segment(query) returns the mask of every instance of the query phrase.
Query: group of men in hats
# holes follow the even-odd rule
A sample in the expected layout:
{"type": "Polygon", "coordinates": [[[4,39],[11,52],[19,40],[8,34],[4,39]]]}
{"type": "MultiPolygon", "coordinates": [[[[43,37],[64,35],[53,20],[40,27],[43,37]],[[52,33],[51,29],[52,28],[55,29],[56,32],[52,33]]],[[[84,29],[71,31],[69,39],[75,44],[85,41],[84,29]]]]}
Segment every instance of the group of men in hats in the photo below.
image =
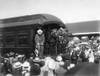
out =
{"type": "MultiPolygon", "coordinates": [[[[68,35],[67,37],[68,31],[65,30],[67,29],[65,29],[61,27],[62,28],[56,29],[57,28],[53,29],[52,29],[51,33],[49,30],[50,33],[47,38],[48,40],[45,40],[45,38],[46,38],[42,29],[40,28],[38,29],[36,34],[35,37],[35,45],[36,43],[35,49],[35,53],[39,55],[39,56],[43,56],[44,49],[44,45],[45,41],[48,41],[45,43],[48,43],[50,51],[49,49],[49,54],[51,51],[52,55],[55,53],[56,54],[61,52],[65,50],[63,46],[62,48],[63,43],[66,47],[66,45],[68,42],[68,35]],[[53,49],[53,53],[52,52],[53,49]],[[53,47],[54,47],[55,48],[53,48],[53,47]],[[63,49],[63,50],[62,51],[62,49],[63,49]],[[54,50],[55,50],[56,51],[54,51],[54,50]]],[[[48,50],[47,49],[47,51],[48,51],[48,50]]]]}
{"type": "Polygon", "coordinates": [[[68,45],[70,46],[68,46],[70,51],[69,50],[71,58],[74,63],[76,63],[78,59],[79,59],[84,62],[85,61],[86,62],[90,62],[94,63],[99,57],[100,60],[100,52],[99,54],[100,48],[99,50],[100,44],[100,37],[98,36],[94,37],[94,40],[92,36],[90,40],[88,37],[89,36],[82,36],[81,39],[77,37],[73,37],[73,38],[71,41],[70,40],[68,45]]]}

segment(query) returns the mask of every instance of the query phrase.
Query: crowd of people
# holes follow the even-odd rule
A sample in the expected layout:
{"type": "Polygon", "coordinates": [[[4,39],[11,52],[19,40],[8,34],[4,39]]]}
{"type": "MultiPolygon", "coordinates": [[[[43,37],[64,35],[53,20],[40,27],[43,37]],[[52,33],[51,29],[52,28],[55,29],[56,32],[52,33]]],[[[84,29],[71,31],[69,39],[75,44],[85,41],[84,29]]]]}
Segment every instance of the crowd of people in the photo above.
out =
{"type": "MultiPolygon", "coordinates": [[[[2,56],[1,57],[1,65],[0,72],[6,75],[15,75],[20,76],[18,75],[25,76],[39,76],[37,75],[44,76],[48,76],[46,75],[50,76],[59,75],[56,72],[57,68],[58,70],[60,66],[61,68],[64,64],[63,59],[59,54],[59,56],[55,56],[55,57],[50,54],[46,55],[48,56],[43,56],[44,45],[45,39],[44,34],[42,29],[38,29],[37,32],[37,34],[35,36],[35,44],[36,44],[34,53],[31,53],[29,58],[26,57],[26,54],[23,54],[12,52],[7,53],[2,56]]],[[[55,41],[56,41],[59,36],[59,41],[61,44],[65,42],[63,38],[63,37],[65,33],[64,31],[66,31],[62,28],[59,29],[57,30],[58,29],[54,29],[51,31],[51,35],[48,37],[50,41],[50,45],[57,46],[55,41]],[[53,37],[57,36],[56,37],[56,38],[53,37]]],[[[52,49],[48,51],[54,50],[52,49]]],[[[57,52],[57,49],[53,49],[56,50],[57,52]]],[[[64,70],[66,71],[65,68],[64,70]]]]}
{"type": "Polygon", "coordinates": [[[60,71],[57,69],[61,68],[63,71],[61,72],[65,72],[67,71],[67,67],[65,68],[63,68],[64,64],[64,62],[61,56],[59,55],[55,57],[49,56],[44,57],[42,58],[35,56],[32,54],[31,54],[30,58],[26,58],[24,54],[20,54],[16,53],[16,54],[12,52],[8,53],[7,53],[5,57],[1,57],[0,66],[0,75],[1,73],[7,76],[52,76],[56,75],[58,76],[60,71]]]}
{"type": "MultiPolygon", "coordinates": [[[[100,36],[93,36],[90,38],[87,36],[82,36],[81,38],[75,37],[73,37],[69,38],[68,45],[67,44],[65,52],[59,52],[57,55],[53,56],[51,54],[43,56],[43,52],[39,52],[41,51],[40,49],[40,45],[44,46],[44,35],[42,34],[42,35],[38,37],[38,35],[36,35],[35,40],[36,40],[36,44],[35,55],[32,53],[31,53],[29,58],[25,58],[27,57],[23,54],[11,52],[7,53],[3,56],[0,56],[0,73],[4,74],[4,76],[6,75],[11,76],[62,76],[69,70],[74,67],[78,64],[82,63],[83,62],[95,63],[99,63],[100,59],[100,36]],[[39,39],[39,37],[42,37],[42,39],[39,39]],[[41,55],[42,53],[42,57],[41,55]]],[[[59,38],[62,45],[63,40],[62,42],[62,37],[60,37],[62,35],[60,35],[59,34],[59,38]]],[[[41,34],[42,32],[39,28],[39,30],[37,32],[41,34]]],[[[56,30],[53,30],[53,34],[55,31],[56,30]]],[[[62,27],[59,31],[59,33],[61,29],[62,31],[62,27]]]]}
{"type": "Polygon", "coordinates": [[[93,62],[99,62],[100,50],[100,36],[94,36],[96,37],[92,36],[89,40],[89,37],[87,36],[82,36],[80,40],[78,37],[73,37],[73,39],[69,41],[68,48],[67,46],[68,50],[66,51],[70,51],[71,58],[73,62],[73,63],[77,63],[77,60],[80,60],[84,62],[86,61],[95,63],[93,62]]]}

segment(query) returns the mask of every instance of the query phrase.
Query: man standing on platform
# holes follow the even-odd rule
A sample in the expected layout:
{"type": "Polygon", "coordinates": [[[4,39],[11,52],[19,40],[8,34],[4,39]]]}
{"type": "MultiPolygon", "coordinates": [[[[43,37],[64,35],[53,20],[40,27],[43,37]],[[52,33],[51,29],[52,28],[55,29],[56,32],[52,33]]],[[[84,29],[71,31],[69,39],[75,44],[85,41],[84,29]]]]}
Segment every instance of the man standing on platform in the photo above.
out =
{"type": "Polygon", "coordinates": [[[67,36],[68,32],[67,29],[66,29],[62,27],[57,31],[58,35],[58,48],[59,46],[58,51],[60,53],[64,53],[66,49],[67,43],[68,45],[68,34],[67,36]]]}
{"type": "Polygon", "coordinates": [[[44,30],[41,29],[37,30],[37,33],[35,37],[36,49],[38,49],[39,53],[39,56],[43,56],[44,45],[45,39],[43,32],[43,31],[44,30]]]}

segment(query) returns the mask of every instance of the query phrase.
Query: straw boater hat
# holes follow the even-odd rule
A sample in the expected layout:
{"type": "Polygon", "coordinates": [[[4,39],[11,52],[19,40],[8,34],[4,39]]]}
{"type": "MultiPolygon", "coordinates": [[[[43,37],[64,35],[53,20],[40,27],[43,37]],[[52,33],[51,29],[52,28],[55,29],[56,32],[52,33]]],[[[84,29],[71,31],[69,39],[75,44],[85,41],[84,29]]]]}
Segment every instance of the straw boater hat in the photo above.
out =
{"type": "Polygon", "coordinates": [[[37,57],[32,61],[36,62],[40,62],[40,58],[38,57],[37,57]]]}
{"type": "Polygon", "coordinates": [[[81,40],[77,37],[73,37],[73,40],[71,40],[75,43],[81,42],[79,41],[81,40]]]}
{"type": "Polygon", "coordinates": [[[38,34],[42,34],[44,32],[40,29],[38,30],[37,31],[38,34]]]}
{"type": "Polygon", "coordinates": [[[62,62],[62,57],[60,55],[56,57],[56,60],[60,62],[61,60],[62,62]]]}
{"type": "Polygon", "coordinates": [[[82,35],[81,40],[89,40],[88,36],[83,36],[82,35]]]}
{"type": "Polygon", "coordinates": [[[21,58],[25,56],[20,54],[16,57],[19,58],[21,58]]]}
{"type": "Polygon", "coordinates": [[[28,61],[25,61],[22,65],[23,67],[27,67],[31,65],[30,64],[28,61]]]}
{"type": "Polygon", "coordinates": [[[22,64],[21,62],[17,62],[12,66],[15,68],[19,68],[23,65],[22,64]]]}

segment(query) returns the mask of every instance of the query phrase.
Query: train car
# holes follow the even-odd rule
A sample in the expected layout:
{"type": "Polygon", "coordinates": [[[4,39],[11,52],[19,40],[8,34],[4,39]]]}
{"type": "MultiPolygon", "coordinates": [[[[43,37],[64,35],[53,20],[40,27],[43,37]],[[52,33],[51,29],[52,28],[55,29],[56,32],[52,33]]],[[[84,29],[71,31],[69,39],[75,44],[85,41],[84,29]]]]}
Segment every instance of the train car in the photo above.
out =
{"type": "MultiPolygon", "coordinates": [[[[45,37],[49,36],[48,35],[48,33],[47,35],[48,31],[54,28],[60,29],[59,28],[61,27],[66,28],[65,24],[58,18],[52,15],[48,14],[36,14],[34,15],[30,15],[18,17],[3,19],[0,20],[0,50],[2,54],[12,51],[15,52],[24,53],[28,55],[30,53],[34,52],[35,48],[35,40],[34,40],[37,29],[41,27],[43,29],[46,36],[45,37]]],[[[47,42],[47,37],[46,40],[47,42]]]]}
{"type": "Polygon", "coordinates": [[[99,36],[100,34],[100,20],[96,20],[92,21],[89,21],[79,22],[66,24],[66,25],[69,30],[69,32],[73,33],[71,34],[70,35],[70,36],[74,36],[75,37],[76,36],[80,38],[83,36],[88,36],[90,38],[93,36],[99,36]]]}
{"type": "Polygon", "coordinates": [[[94,36],[95,37],[96,36],[100,36],[100,32],[89,32],[85,33],[72,33],[73,38],[74,37],[78,37],[81,38],[83,36],[88,36],[90,38],[94,36]]]}

